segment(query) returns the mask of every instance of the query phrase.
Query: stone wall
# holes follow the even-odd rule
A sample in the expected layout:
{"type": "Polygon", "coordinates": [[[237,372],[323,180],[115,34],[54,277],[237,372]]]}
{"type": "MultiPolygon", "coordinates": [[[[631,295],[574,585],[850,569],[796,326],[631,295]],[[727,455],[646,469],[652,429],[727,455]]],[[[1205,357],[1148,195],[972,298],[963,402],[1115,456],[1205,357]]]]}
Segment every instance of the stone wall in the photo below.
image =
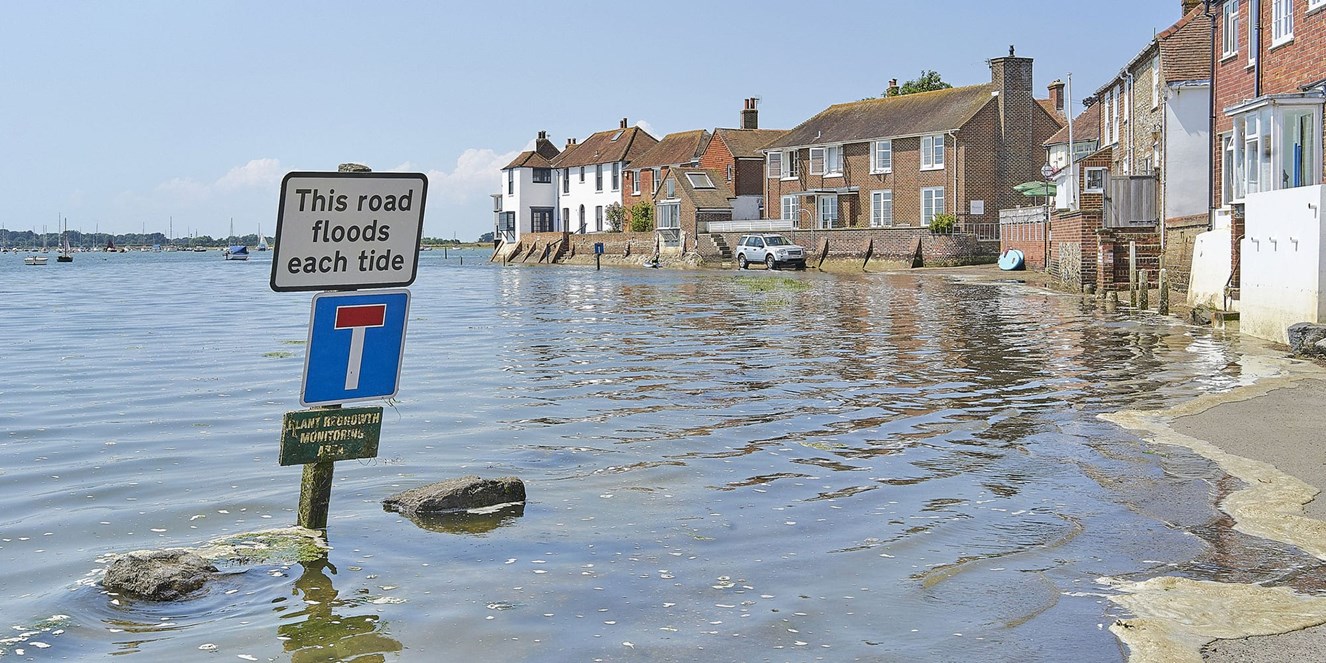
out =
{"type": "Polygon", "coordinates": [[[1166,269],[1170,282],[1171,288],[1178,292],[1187,292],[1191,276],[1194,248],[1198,235],[1206,231],[1209,223],[1209,216],[1204,214],[1166,220],[1163,253],[1161,257],[1161,267],[1166,269]]]}

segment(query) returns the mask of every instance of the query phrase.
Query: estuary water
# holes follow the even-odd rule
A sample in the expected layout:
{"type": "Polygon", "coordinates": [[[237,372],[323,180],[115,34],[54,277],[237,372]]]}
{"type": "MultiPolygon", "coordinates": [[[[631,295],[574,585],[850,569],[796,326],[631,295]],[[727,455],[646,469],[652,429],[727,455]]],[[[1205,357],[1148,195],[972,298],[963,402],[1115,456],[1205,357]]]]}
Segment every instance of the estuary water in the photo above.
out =
{"type": "Polygon", "coordinates": [[[1254,566],[1272,575],[1309,563],[1292,550],[1237,535],[1212,505],[1229,480],[1209,462],[1181,449],[1152,447],[1095,415],[1120,409],[1160,407],[1243,382],[1238,341],[1158,316],[1105,312],[1089,301],[1012,284],[982,284],[933,273],[858,274],[494,266],[474,250],[422,253],[413,294],[399,397],[387,406],[378,459],[336,463],[325,562],[260,568],[228,575],[188,601],[156,604],[107,595],[96,582],[111,553],[193,545],[225,535],[294,524],[301,470],[277,465],[280,421],[298,402],[311,294],[269,291],[270,253],[226,263],[218,253],[78,254],[73,263],[25,267],[17,254],[0,259],[0,659],[79,660],[117,654],[140,660],[205,660],[782,661],[1121,661],[1125,655],[1106,627],[1119,615],[1098,578],[1174,574],[1216,580],[1254,566]],[[521,477],[530,495],[524,509],[418,525],[380,507],[390,493],[465,474],[521,477]]]}

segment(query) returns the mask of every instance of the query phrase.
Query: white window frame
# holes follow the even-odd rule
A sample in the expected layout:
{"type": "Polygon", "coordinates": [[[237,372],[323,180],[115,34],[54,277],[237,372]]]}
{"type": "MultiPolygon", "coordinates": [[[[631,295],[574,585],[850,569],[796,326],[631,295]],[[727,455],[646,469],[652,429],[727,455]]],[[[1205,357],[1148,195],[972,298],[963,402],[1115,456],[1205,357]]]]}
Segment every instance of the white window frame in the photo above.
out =
{"type": "Polygon", "coordinates": [[[1158,54],[1153,57],[1152,64],[1152,104],[1151,108],[1154,110],[1158,108],[1160,102],[1161,90],[1161,82],[1160,55],[1158,54]]]}
{"type": "Polygon", "coordinates": [[[844,165],[844,154],[842,145],[834,145],[825,147],[825,177],[842,177],[844,165]]]}
{"type": "Polygon", "coordinates": [[[871,161],[871,167],[870,172],[873,174],[884,174],[892,172],[892,143],[891,139],[877,140],[872,144],[871,161]]]}
{"type": "Polygon", "coordinates": [[[921,147],[920,170],[942,170],[945,166],[944,134],[929,134],[921,137],[921,147]]]}
{"type": "Polygon", "coordinates": [[[825,174],[826,157],[826,148],[822,147],[811,147],[809,150],[809,174],[813,176],[817,174],[821,176],[825,174]]]}
{"type": "Polygon", "coordinates": [[[816,200],[816,211],[817,225],[819,229],[830,229],[836,227],[840,218],[839,213],[840,208],[838,198],[836,194],[818,196],[816,200]]]}
{"type": "Polygon", "coordinates": [[[633,171],[632,180],[632,195],[640,195],[641,191],[640,186],[640,178],[643,171],[637,170],[633,171]]]}
{"type": "Polygon", "coordinates": [[[1326,5],[1326,0],[1308,0],[1307,5],[1307,10],[1310,12],[1314,10],[1318,9],[1326,5]]]}
{"type": "Polygon", "coordinates": [[[871,192],[871,227],[891,227],[893,223],[893,191],[887,190],[876,190],[871,192]]]}
{"type": "Polygon", "coordinates": [[[603,164],[595,164],[595,192],[603,192],[603,164]]]}
{"type": "Polygon", "coordinates": [[[612,164],[611,177],[612,186],[611,191],[620,191],[620,179],[621,177],[620,162],[615,162],[612,164]]]}
{"type": "Polygon", "coordinates": [[[1083,186],[1083,193],[1104,193],[1104,184],[1109,169],[1106,167],[1084,167],[1083,186]],[[1100,186],[1093,187],[1091,184],[1092,179],[1091,177],[1093,173],[1100,173],[1100,186]]]}
{"type": "Polygon", "coordinates": [[[782,161],[783,157],[783,153],[779,151],[769,151],[766,156],[766,178],[773,179],[777,179],[782,178],[783,174],[782,161]]]}
{"type": "Polygon", "coordinates": [[[1222,176],[1227,194],[1226,202],[1242,202],[1249,194],[1294,187],[1289,169],[1293,167],[1293,135],[1295,127],[1288,120],[1305,115],[1310,117],[1308,129],[1311,133],[1300,141],[1305,149],[1299,187],[1321,182],[1321,156],[1315,152],[1321,149],[1323,108],[1319,102],[1297,103],[1283,103],[1258,106],[1233,115],[1233,131],[1223,146],[1225,165],[1222,176]]]}
{"type": "Polygon", "coordinates": [[[1239,16],[1238,11],[1241,0],[1226,0],[1223,9],[1222,40],[1222,59],[1236,56],[1238,52],[1239,22],[1239,16]]]}
{"type": "Polygon", "coordinates": [[[782,179],[787,180],[795,180],[799,179],[799,165],[798,154],[796,150],[787,150],[783,154],[784,173],[782,179]]]}
{"type": "Polygon", "coordinates": [[[1294,37],[1293,30],[1293,0],[1270,0],[1272,4],[1272,38],[1271,47],[1273,48],[1293,41],[1294,37]]]}
{"type": "Polygon", "coordinates": [[[657,205],[656,226],[657,230],[680,229],[680,204],[677,200],[676,202],[661,202],[657,205]]]}
{"type": "Polygon", "coordinates": [[[780,211],[782,220],[789,220],[793,222],[794,227],[799,219],[800,201],[799,196],[795,195],[783,195],[780,201],[780,211]]]}
{"type": "Polygon", "coordinates": [[[936,215],[945,213],[946,208],[945,204],[944,187],[925,187],[920,190],[921,214],[921,226],[928,226],[936,215]]]}

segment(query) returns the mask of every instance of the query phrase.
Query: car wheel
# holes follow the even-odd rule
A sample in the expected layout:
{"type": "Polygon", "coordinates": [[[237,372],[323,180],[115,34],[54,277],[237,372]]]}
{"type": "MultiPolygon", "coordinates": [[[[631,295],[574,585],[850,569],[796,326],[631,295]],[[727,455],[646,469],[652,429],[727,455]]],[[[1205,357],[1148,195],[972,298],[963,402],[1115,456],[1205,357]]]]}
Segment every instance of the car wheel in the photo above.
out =
{"type": "Polygon", "coordinates": [[[766,256],[765,262],[767,269],[772,270],[776,269],[776,261],[773,255],[771,254],[766,256]]]}
{"type": "Polygon", "coordinates": [[[746,269],[748,266],[748,262],[744,254],[739,254],[737,260],[739,269],[746,269]]]}

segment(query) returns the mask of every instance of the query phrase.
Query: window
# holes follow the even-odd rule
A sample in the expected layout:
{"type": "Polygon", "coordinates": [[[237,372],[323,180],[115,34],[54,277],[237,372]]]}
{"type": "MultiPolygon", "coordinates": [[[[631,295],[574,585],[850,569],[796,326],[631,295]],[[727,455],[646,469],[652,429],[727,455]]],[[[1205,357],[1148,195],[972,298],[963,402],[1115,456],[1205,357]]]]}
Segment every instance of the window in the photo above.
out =
{"type": "Polygon", "coordinates": [[[945,209],[944,196],[944,187],[929,187],[921,189],[921,208],[922,212],[921,225],[925,226],[930,224],[935,215],[944,213],[945,209]]]}
{"type": "Polygon", "coordinates": [[[1134,95],[1133,82],[1131,77],[1124,83],[1122,98],[1123,112],[1123,122],[1128,123],[1131,119],[1131,112],[1132,102],[1134,95]]]}
{"type": "Polygon", "coordinates": [[[926,170],[943,169],[945,156],[944,153],[944,136],[941,134],[925,135],[921,139],[921,170],[926,170]]]}
{"type": "Polygon", "coordinates": [[[604,221],[603,206],[600,205],[595,207],[595,213],[596,231],[600,231],[604,230],[604,221]]]}
{"type": "Polygon", "coordinates": [[[569,193],[570,176],[570,172],[569,168],[562,168],[562,193],[569,193]]]}
{"type": "Polygon", "coordinates": [[[892,204],[892,190],[878,190],[871,193],[871,227],[885,227],[893,225],[892,204]]]}
{"type": "Polygon", "coordinates": [[[1314,113],[1307,111],[1286,112],[1282,121],[1282,141],[1279,160],[1282,180],[1280,188],[1289,188],[1309,185],[1315,182],[1313,175],[1314,165],[1318,162],[1312,148],[1321,141],[1314,129],[1314,113]]]}
{"type": "Polygon", "coordinates": [[[563,228],[569,224],[571,217],[569,208],[562,208],[562,220],[563,228]]]}
{"type": "Polygon", "coordinates": [[[680,207],[679,203],[666,203],[660,204],[656,207],[656,227],[659,229],[678,229],[680,226],[680,207]]]}
{"type": "Polygon", "coordinates": [[[660,178],[661,174],[661,169],[657,168],[651,168],[651,180],[653,193],[657,193],[658,189],[661,184],[660,178]]]}
{"type": "Polygon", "coordinates": [[[1239,17],[1238,12],[1239,0],[1227,0],[1223,7],[1222,36],[1222,57],[1231,57],[1236,55],[1238,49],[1239,17]]]}
{"type": "Polygon", "coordinates": [[[773,151],[767,154],[767,178],[782,178],[782,152],[773,151]]]}
{"type": "Polygon", "coordinates": [[[825,148],[819,147],[813,147],[809,149],[809,173],[812,175],[823,175],[825,171],[825,148]]]}
{"type": "Polygon", "coordinates": [[[1258,36],[1258,26],[1259,22],[1253,14],[1260,6],[1259,0],[1254,0],[1248,3],[1249,11],[1249,19],[1247,23],[1248,61],[1249,66],[1256,64],[1260,48],[1260,44],[1258,36]]]}
{"type": "Polygon", "coordinates": [[[891,172],[892,166],[892,149],[891,140],[881,140],[875,142],[872,153],[871,173],[886,173],[891,172]]]}
{"type": "Polygon", "coordinates": [[[1288,42],[1293,40],[1293,0],[1272,0],[1272,47],[1288,42]]]}
{"type": "Polygon", "coordinates": [[[1085,169],[1085,178],[1084,193],[1103,193],[1104,189],[1106,176],[1108,169],[1103,167],[1089,167],[1085,169]]]}
{"type": "Polygon", "coordinates": [[[535,233],[550,232],[554,232],[553,215],[553,208],[531,208],[531,231],[535,233]]]}
{"type": "Polygon", "coordinates": [[[612,191],[620,191],[620,163],[614,162],[612,165],[611,178],[612,176],[612,191]]]}
{"type": "Polygon", "coordinates": [[[579,182],[584,184],[585,180],[585,166],[579,166],[579,182]]]}
{"type": "Polygon", "coordinates": [[[1101,110],[1102,119],[1104,127],[1101,138],[1107,146],[1113,141],[1111,139],[1113,126],[1110,112],[1109,111],[1112,101],[1112,92],[1108,91],[1105,94],[1104,104],[1101,110]]]}
{"type": "Polygon", "coordinates": [[[732,182],[734,175],[734,166],[731,164],[727,164],[725,172],[726,182],[732,182]]]}
{"type": "Polygon", "coordinates": [[[799,161],[797,152],[794,150],[783,152],[783,160],[785,167],[784,179],[794,179],[799,178],[799,161]]]}
{"type": "Polygon", "coordinates": [[[817,214],[818,227],[822,229],[833,228],[837,225],[839,208],[837,195],[820,196],[817,200],[818,216],[817,214]]]}
{"type": "Polygon", "coordinates": [[[1308,0],[1307,7],[1309,12],[1310,11],[1326,6],[1326,0],[1308,0]]]}
{"type": "Polygon", "coordinates": [[[1154,56],[1151,64],[1152,80],[1152,110],[1156,109],[1159,104],[1161,92],[1161,75],[1159,55],[1154,56]]]}
{"type": "Polygon", "coordinates": [[[514,169],[507,169],[507,195],[514,195],[514,169]]]}
{"type": "Polygon", "coordinates": [[[628,173],[628,177],[632,180],[632,195],[640,195],[640,183],[639,181],[643,171],[635,171],[634,174],[628,173]]]}
{"type": "Polygon", "coordinates": [[[794,195],[781,196],[781,219],[793,221],[794,228],[799,218],[799,197],[794,195]]]}
{"type": "Polygon", "coordinates": [[[675,180],[670,177],[665,181],[666,189],[666,198],[675,198],[675,180]]]}
{"type": "Polygon", "coordinates": [[[552,179],[551,170],[550,168],[533,168],[533,183],[551,183],[552,179]]]}
{"type": "Polygon", "coordinates": [[[1241,123],[1243,132],[1242,177],[1245,185],[1244,190],[1245,194],[1256,193],[1271,188],[1269,180],[1270,162],[1270,124],[1265,113],[1249,113],[1241,120],[1235,119],[1236,127],[1241,123]]]}
{"type": "Polygon", "coordinates": [[[579,223],[577,232],[582,234],[586,232],[586,211],[584,205],[579,205],[579,223]]]}
{"type": "Polygon", "coordinates": [[[710,189],[714,188],[714,184],[708,174],[701,172],[691,172],[686,174],[687,179],[692,187],[698,189],[710,189]]]}
{"type": "Polygon", "coordinates": [[[1222,156],[1222,193],[1221,200],[1227,206],[1231,200],[1243,197],[1235,194],[1235,186],[1236,180],[1235,175],[1236,151],[1232,134],[1221,134],[1222,156]]]}
{"type": "Polygon", "coordinates": [[[825,148],[826,168],[825,176],[840,176],[843,172],[843,151],[841,146],[831,146],[825,148]]]}
{"type": "Polygon", "coordinates": [[[602,164],[595,164],[595,190],[599,192],[603,191],[603,169],[602,164]]]}
{"type": "Polygon", "coordinates": [[[1117,143],[1120,132],[1119,115],[1120,107],[1122,104],[1123,88],[1121,84],[1116,86],[1112,94],[1111,110],[1113,117],[1113,124],[1112,143],[1117,143]]]}

